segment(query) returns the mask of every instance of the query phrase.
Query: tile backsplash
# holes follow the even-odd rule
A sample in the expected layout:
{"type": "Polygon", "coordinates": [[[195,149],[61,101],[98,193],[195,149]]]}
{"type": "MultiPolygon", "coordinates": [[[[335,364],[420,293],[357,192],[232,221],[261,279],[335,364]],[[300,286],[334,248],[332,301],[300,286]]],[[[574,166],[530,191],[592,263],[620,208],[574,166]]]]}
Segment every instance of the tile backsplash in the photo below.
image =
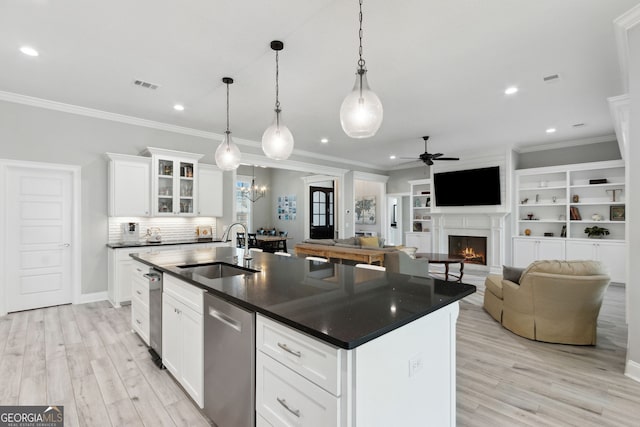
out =
{"type": "Polygon", "coordinates": [[[148,228],[153,227],[159,228],[162,237],[162,241],[168,241],[196,239],[196,227],[201,226],[212,226],[212,236],[217,236],[216,229],[216,218],[212,217],[192,217],[170,218],[159,217],[155,218],[139,217],[110,217],[108,220],[108,243],[117,243],[122,241],[121,227],[120,223],[136,222],[140,224],[140,233],[139,240],[146,240],[145,235],[148,228]]]}

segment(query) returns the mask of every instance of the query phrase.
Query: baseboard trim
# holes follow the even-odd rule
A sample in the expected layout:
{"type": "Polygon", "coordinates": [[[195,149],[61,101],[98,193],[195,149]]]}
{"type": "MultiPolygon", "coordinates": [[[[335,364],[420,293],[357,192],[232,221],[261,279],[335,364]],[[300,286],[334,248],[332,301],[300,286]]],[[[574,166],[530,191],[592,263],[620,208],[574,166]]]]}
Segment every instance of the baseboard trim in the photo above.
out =
{"type": "Polygon", "coordinates": [[[108,299],[108,296],[106,291],[101,291],[103,292],[98,292],[83,294],[80,295],[78,299],[77,304],[81,304],[94,302],[103,301],[108,299]]]}
{"type": "Polygon", "coordinates": [[[625,372],[625,376],[626,376],[638,382],[640,382],[640,363],[635,362],[631,360],[627,360],[625,372]]]}

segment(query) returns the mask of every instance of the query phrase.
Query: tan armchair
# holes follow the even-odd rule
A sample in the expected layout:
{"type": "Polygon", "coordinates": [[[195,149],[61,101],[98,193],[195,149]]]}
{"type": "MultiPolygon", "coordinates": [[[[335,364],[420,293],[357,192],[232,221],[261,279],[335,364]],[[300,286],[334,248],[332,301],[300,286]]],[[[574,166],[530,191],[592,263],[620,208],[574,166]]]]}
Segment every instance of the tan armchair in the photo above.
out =
{"type": "Polygon", "coordinates": [[[519,335],[530,339],[547,342],[584,345],[596,345],[597,320],[604,295],[610,279],[604,265],[596,261],[536,261],[527,267],[521,276],[519,285],[496,275],[489,275],[485,282],[484,309],[506,328],[519,335]]]}

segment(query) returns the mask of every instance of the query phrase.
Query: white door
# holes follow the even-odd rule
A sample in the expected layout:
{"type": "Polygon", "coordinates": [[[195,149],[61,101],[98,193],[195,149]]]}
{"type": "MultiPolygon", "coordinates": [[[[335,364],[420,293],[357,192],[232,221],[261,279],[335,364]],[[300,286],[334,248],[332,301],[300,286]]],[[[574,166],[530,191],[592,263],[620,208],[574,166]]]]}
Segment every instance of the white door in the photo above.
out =
{"type": "Polygon", "coordinates": [[[7,312],[16,311],[69,303],[72,303],[72,260],[71,253],[72,231],[73,173],[69,171],[7,166],[5,217],[7,221],[5,226],[6,282],[7,312]]]}

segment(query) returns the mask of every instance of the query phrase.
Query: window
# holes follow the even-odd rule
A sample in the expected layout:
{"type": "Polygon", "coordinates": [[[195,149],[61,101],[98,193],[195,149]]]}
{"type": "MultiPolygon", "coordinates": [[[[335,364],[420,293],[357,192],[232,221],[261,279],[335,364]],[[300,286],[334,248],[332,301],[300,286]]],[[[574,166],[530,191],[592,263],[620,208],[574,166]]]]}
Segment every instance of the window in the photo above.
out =
{"type": "Polygon", "coordinates": [[[251,185],[251,177],[247,176],[237,176],[236,185],[236,216],[235,221],[245,224],[248,230],[253,230],[252,217],[252,203],[246,198],[242,196],[242,188],[248,189],[251,185]]]}

